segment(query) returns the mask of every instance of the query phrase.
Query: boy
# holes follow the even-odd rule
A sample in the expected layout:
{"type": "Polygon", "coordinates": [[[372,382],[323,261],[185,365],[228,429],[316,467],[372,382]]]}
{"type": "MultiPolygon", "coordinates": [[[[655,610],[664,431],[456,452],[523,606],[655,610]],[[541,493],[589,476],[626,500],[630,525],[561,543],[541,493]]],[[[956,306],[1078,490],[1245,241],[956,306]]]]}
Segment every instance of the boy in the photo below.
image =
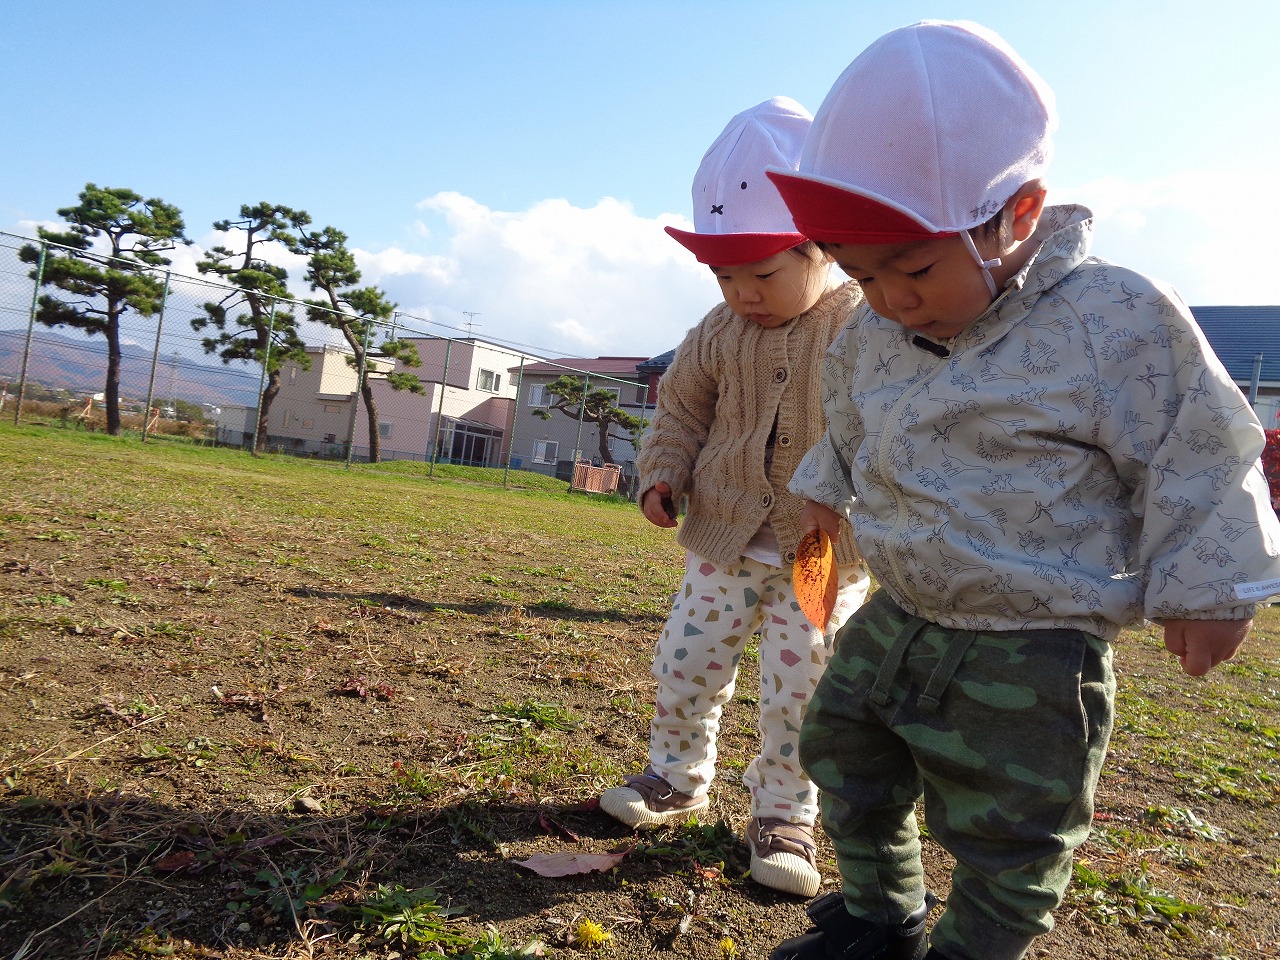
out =
{"type": "Polygon", "coordinates": [[[998,36],[975,24],[927,21],[886,34],[855,60],[832,88],[806,139],[798,171],[770,171],[801,232],[820,243],[863,289],[867,303],[828,351],[824,376],[828,433],[802,460],[790,487],[808,499],[804,521],[836,535],[836,517],[846,517],[881,589],[843,628],[801,729],[800,761],[822,791],[822,821],[835,846],[844,888],[809,905],[816,928],[777,947],[770,959],[1016,960],[1048,929],[1071,875],[1072,851],[1088,837],[1096,785],[1110,734],[1114,697],[1110,643],[1122,628],[1155,619],[1187,674],[1200,675],[1234,654],[1248,632],[1255,603],[1280,587],[1280,532],[1259,464],[1264,433],[1179,298],[1170,288],[1089,256],[1091,214],[1080,207],[1043,205],[1055,105],[1046,85],[998,36]],[[929,832],[956,860],[947,904],[927,946],[924,928],[932,898],[924,889],[914,806],[922,795],[929,832]]]}

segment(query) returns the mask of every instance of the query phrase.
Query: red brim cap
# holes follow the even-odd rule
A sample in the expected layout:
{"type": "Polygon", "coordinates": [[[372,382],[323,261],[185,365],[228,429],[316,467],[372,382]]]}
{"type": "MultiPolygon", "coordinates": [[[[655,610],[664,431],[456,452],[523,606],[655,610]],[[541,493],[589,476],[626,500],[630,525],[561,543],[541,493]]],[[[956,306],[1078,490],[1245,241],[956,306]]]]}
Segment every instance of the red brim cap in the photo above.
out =
{"type": "Polygon", "coordinates": [[[830,182],[809,177],[771,170],[766,173],[782,196],[798,229],[809,239],[828,243],[873,244],[899,243],[953,236],[953,232],[935,230],[897,207],[830,182]]]}
{"type": "Polygon", "coordinates": [[[669,226],[664,228],[667,233],[692,252],[698,261],[706,265],[725,267],[751,263],[766,259],[805,242],[805,236],[800,233],[748,233],[706,234],[680,230],[669,226]]]}

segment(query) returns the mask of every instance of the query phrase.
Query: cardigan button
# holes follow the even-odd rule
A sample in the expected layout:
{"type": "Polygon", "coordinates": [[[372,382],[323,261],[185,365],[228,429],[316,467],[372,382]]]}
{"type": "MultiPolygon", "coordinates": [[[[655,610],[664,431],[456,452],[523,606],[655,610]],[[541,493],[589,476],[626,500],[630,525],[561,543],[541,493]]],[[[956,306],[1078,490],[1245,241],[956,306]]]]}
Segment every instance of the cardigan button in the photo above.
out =
{"type": "Polygon", "coordinates": [[[790,564],[794,564],[796,557],[796,551],[787,551],[784,555],[783,559],[786,563],[790,564]]]}
{"type": "Polygon", "coordinates": [[[779,447],[787,447],[791,444],[791,439],[789,435],[784,434],[779,436],[778,435],[776,442],[779,447]]]}
{"type": "Polygon", "coordinates": [[[787,370],[783,368],[779,368],[775,370],[775,381],[780,383],[785,381],[788,375],[787,370]]]}
{"type": "Polygon", "coordinates": [[[773,499],[772,494],[765,494],[762,498],[761,502],[763,507],[768,507],[772,505],[773,499]]]}

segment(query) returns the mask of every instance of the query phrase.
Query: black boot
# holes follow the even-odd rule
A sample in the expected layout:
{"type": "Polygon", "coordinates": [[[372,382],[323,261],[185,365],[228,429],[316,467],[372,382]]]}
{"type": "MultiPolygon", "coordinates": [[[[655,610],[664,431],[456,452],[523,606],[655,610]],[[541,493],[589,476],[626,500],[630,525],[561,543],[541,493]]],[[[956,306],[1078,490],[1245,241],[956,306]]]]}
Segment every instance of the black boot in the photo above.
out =
{"type": "Polygon", "coordinates": [[[805,908],[814,926],[804,934],[784,941],[769,956],[769,960],[924,960],[927,948],[925,926],[928,914],[938,900],[931,894],[926,894],[926,902],[909,916],[901,925],[893,926],[873,923],[853,916],[846,910],[842,893],[832,892],[813,901],[805,908]]]}

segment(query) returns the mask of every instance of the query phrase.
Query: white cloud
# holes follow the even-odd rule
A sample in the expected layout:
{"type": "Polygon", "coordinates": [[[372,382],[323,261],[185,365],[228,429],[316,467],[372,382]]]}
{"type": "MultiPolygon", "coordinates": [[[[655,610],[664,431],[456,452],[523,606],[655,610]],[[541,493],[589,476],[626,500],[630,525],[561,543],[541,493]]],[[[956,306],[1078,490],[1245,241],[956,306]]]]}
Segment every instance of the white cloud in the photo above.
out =
{"type": "Polygon", "coordinates": [[[1095,252],[1103,258],[1172,283],[1192,305],[1227,304],[1280,304],[1280,273],[1275,272],[1275,224],[1280,221],[1280,192],[1272,187],[1273,175],[1267,170],[1236,169],[1208,171],[1182,171],[1143,182],[1111,177],[1088,182],[1078,187],[1053,192],[1051,199],[1071,198],[1092,208],[1097,222],[1095,252]]]}
{"type": "Polygon", "coordinates": [[[536,346],[549,355],[655,355],[672,348],[720,297],[710,274],[661,229],[667,224],[689,226],[681,216],[639,217],[626,202],[606,197],[590,208],[576,207],[562,199],[544,200],[523,211],[495,211],[462,194],[444,191],[417,204],[426,222],[420,222],[415,231],[446,246],[430,256],[394,248],[357,252],[365,283],[383,287],[404,313],[463,330],[472,321],[476,336],[536,346]]]}

